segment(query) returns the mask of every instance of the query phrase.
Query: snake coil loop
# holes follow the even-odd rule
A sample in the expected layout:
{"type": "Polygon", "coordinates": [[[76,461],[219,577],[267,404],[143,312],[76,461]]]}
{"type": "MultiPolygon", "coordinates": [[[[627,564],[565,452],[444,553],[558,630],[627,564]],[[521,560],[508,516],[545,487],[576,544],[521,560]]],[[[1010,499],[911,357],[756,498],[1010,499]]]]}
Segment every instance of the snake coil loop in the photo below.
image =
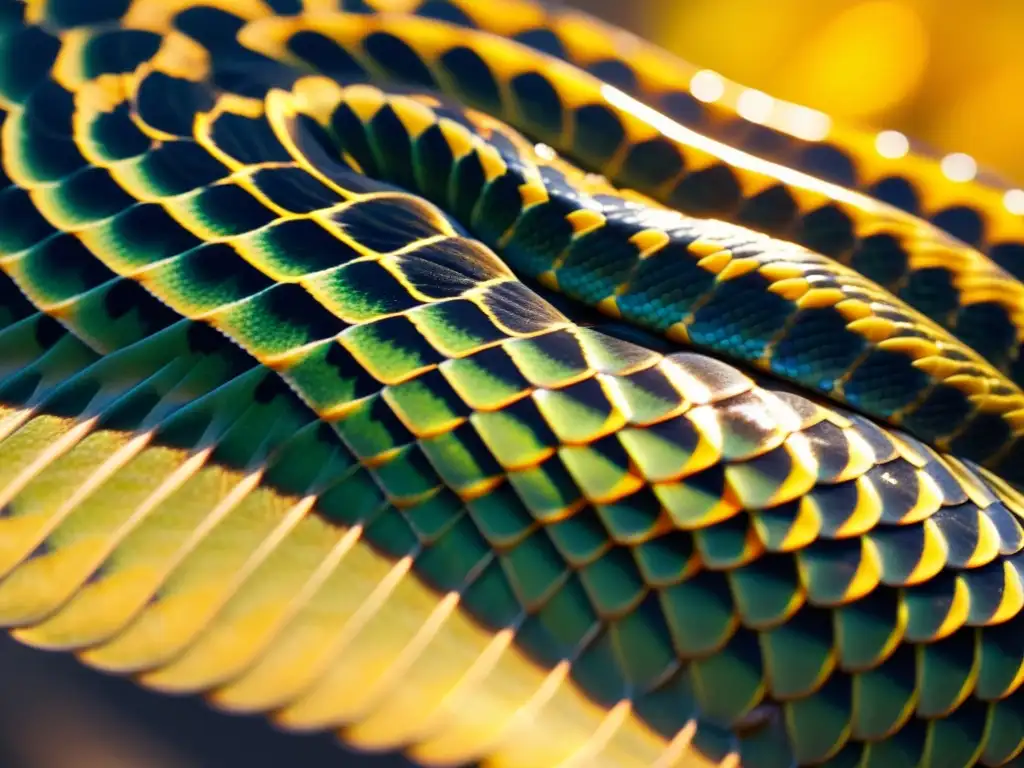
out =
{"type": "Polygon", "coordinates": [[[173,692],[202,692],[224,710],[269,713],[287,729],[335,729],[350,745],[404,750],[421,763],[514,766],[1003,766],[1024,752],[1024,346],[1023,223],[996,204],[1001,191],[977,183],[953,189],[923,161],[884,167],[850,128],[812,142],[780,134],[771,152],[744,145],[739,116],[689,97],[687,64],[579,13],[508,0],[498,14],[483,0],[0,0],[0,622],[24,643],[75,652],[86,663],[173,692]],[[941,228],[949,210],[970,205],[984,226],[966,242],[941,228]],[[909,211],[885,198],[890,178],[929,190],[909,211]],[[815,147],[846,157],[842,177],[811,176],[815,147]]]}

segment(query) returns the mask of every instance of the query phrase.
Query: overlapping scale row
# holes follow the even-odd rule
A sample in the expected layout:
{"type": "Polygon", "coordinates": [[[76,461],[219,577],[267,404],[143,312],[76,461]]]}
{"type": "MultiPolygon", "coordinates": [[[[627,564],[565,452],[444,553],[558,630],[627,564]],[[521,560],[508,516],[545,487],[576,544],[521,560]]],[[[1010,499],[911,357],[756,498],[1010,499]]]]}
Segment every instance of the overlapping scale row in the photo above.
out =
{"type": "Polygon", "coordinates": [[[297,83],[297,102],[310,102],[309,115],[320,120],[360,168],[424,194],[455,215],[502,255],[517,273],[554,285],[569,296],[641,326],[803,384],[870,414],[907,428],[932,443],[1012,469],[1018,464],[1012,436],[1024,414],[1020,392],[968,349],[860,275],[812,252],[722,223],[686,218],[601,188],[597,194],[580,191],[581,180],[522,156],[521,141],[500,148],[477,132],[412,99],[388,96],[365,85],[343,90],[322,79],[297,83]]]}
{"type": "MultiPolygon", "coordinates": [[[[159,690],[207,691],[222,707],[273,712],[289,728],[332,727],[362,747],[405,747],[427,763],[485,759],[495,765],[992,765],[1006,764],[1024,747],[1020,714],[1023,498],[1000,478],[901,434],[695,353],[662,354],[579,325],[531,290],[492,251],[465,233],[488,225],[470,169],[445,190],[448,212],[361,172],[421,185],[424,164],[445,157],[342,149],[316,112],[318,92],[293,60],[258,59],[233,37],[244,21],[301,10],[290,3],[51,3],[0,4],[4,51],[20,50],[26,64],[2,86],[4,191],[0,192],[0,348],[5,349],[0,424],[0,619],[28,643],[77,650],[93,666],[136,674],[159,690]],[[37,35],[30,49],[10,42],[37,35]]],[[[416,68],[378,37],[392,67],[416,68]]],[[[442,137],[453,156],[465,149],[455,130],[442,137]]]]}
{"type": "MultiPolygon", "coordinates": [[[[495,114],[588,167],[692,215],[720,217],[800,243],[851,265],[969,342],[998,367],[1022,382],[1021,354],[1024,296],[1020,284],[982,254],[918,219],[868,197],[764,161],[696,133],[602,81],[515,39],[523,24],[523,15],[511,14],[500,39],[472,28],[446,34],[447,25],[433,19],[354,14],[347,16],[323,14],[318,9],[307,17],[271,19],[253,24],[241,36],[243,43],[272,58],[290,58],[341,73],[345,79],[381,76],[444,91],[475,107],[495,114]]],[[[485,26],[496,28],[506,22],[491,20],[485,26]]]]}
{"type": "MultiPolygon", "coordinates": [[[[817,758],[848,738],[858,751],[915,716],[926,721],[989,697],[995,712],[1016,682],[1011,633],[1021,589],[1016,553],[1021,543],[1018,500],[985,486],[976,472],[942,459],[923,446],[787,393],[765,391],[725,365],[693,355],[661,358],[588,331],[552,334],[493,348],[518,361],[527,407],[477,411],[463,428],[396,446],[401,454],[372,467],[377,480],[400,506],[392,507],[329,431],[242,359],[220,361],[231,347],[180,326],[84,370],[41,410],[72,403],[89,380],[146,380],[101,409],[103,429],[73,437],[21,487],[7,508],[8,576],[0,590],[5,622],[33,625],[18,632],[27,641],[52,646],[93,646],[85,658],[108,669],[145,671],[156,685],[175,689],[213,686],[229,674],[196,626],[219,607],[236,622],[259,607],[246,604],[274,573],[251,566],[253,583],[210,583],[214,568],[230,574],[237,558],[270,557],[255,544],[274,533],[260,525],[298,525],[262,507],[255,489],[217,479],[226,468],[258,467],[264,482],[300,495],[314,488],[308,507],[362,531],[363,540],[394,557],[410,556],[416,577],[436,588],[462,591],[461,609],[495,631],[514,627],[517,648],[545,666],[570,657],[573,682],[606,707],[631,698],[640,716],[671,734],[699,712],[714,723],[754,722],[748,741],[733,746],[775,760],[789,752],[763,754],[766,727],[782,713],[798,760],[817,758]],[[580,382],[618,383],[624,427],[610,441],[593,415],[598,399],[580,397],[580,382]],[[898,672],[907,662],[923,676],[939,675],[934,691],[909,685],[903,707],[892,703],[891,680],[876,691],[872,677],[898,672]],[[423,485],[455,489],[464,503],[408,493],[418,450],[432,460],[417,464],[423,485]],[[820,730],[822,701],[833,718],[874,717],[845,735],[820,730]],[[542,445],[535,437],[543,428],[555,434],[574,429],[577,445],[542,445]],[[68,472],[94,486],[66,503],[68,472]],[[172,470],[200,457],[213,473],[172,470]],[[343,464],[307,460],[317,444],[343,464]],[[545,410],[546,399],[558,395],[573,407],[545,410]],[[842,520],[841,494],[859,498],[842,520]],[[564,364],[573,350],[593,366],[564,364]],[[496,434],[483,417],[489,413],[504,420],[496,434]],[[209,456],[179,449],[206,444],[214,449],[209,456]],[[139,433],[167,449],[145,451],[139,433]],[[951,673],[971,676],[960,685],[944,684],[951,673]],[[25,590],[45,572],[44,589],[25,590]],[[485,455],[492,463],[490,476],[480,470],[485,455]],[[789,468],[780,492],[777,471],[789,468]],[[239,383],[216,386],[232,373],[239,383]],[[760,495],[767,484],[779,500],[760,495]]],[[[255,708],[288,703],[311,669],[269,670],[287,650],[274,645],[254,668],[219,694],[231,706],[255,708]]],[[[0,442],[11,474],[38,457],[41,415],[0,442]]],[[[441,371],[451,383],[508,368],[481,354],[451,361],[441,371]]],[[[398,386],[381,390],[380,399],[418,435],[398,386]]],[[[313,716],[327,724],[344,721],[346,698],[313,716]]],[[[943,738],[944,719],[933,721],[931,740],[943,738]]],[[[301,543],[277,542],[282,559],[301,543]]],[[[266,638],[244,633],[237,639],[255,645],[266,638]]],[[[350,589],[331,581],[335,600],[350,589]]],[[[76,412],[64,405],[63,427],[76,412]]]]}
{"type": "MultiPolygon", "coordinates": [[[[777,101],[771,113],[757,123],[744,119],[737,106],[746,88],[721,78],[700,74],[701,68],[572,8],[523,0],[507,3],[502,15],[488,14],[486,4],[475,0],[425,0],[412,9],[399,0],[367,0],[367,5],[381,11],[401,11],[506,36],[581,67],[602,80],[661,111],[691,129],[752,154],[847,188],[852,188],[925,219],[964,242],[980,250],[1017,277],[1024,275],[1024,224],[1020,215],[1005,204],[1006,184],[986,172],[967,182],[949,180],[927,150],[912,144],[910,156],[888,157],[876,150],[877,134],[837,122],[804,107],[777,101]],[[696,97],[690,89],[695,76],[722,89],[721,97],[708,101],[696,97]]],[[[771,215],[784,218],[792,202],[781,188],[775,188],[760,201],[771,215]]],[[[948,289],[951,272],[942,273],[938,263],[920,283],[931,282],[948,289]]],[[[888,245],[893,258],[900,260],[902,250],[883,236],[876,243],[880,253],[888,245]]],[[[877,263],[872,276],[878,281],[884,270],[905,266],[877,263]]],[[[996,309],[981,302],[986,313],[996,309]]]]}

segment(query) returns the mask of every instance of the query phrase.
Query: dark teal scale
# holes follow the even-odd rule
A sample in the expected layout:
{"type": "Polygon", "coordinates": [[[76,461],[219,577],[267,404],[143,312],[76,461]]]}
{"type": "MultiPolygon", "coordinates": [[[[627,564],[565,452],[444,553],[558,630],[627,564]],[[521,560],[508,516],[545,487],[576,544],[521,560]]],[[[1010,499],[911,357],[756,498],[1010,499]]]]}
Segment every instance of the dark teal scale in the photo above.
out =
{"type": "Polygon", "coordinates": [[[627,93],[636,93],[639,89],[637,78],[633,69],[624,61],[617,59],[606,59],[592,63],[586,67],[586,71],[606,83],[627,93]]]}
{"type": "Polygon", "coordinates": [[[53,227],[39,212],[26,190],[14,185],[7,185],[0,193],[0,220],[7,222],[18,222],[18,227],[0,227],[0,247],[6,253],[17,253],[33,246],[54,235],[56,231],[53,227]]]}
{"type": "Polygon", "coordinates": [[[994,244],[990,250],[990,256],[994,262],[1018,279],[1024,279],[1024,243],[1019,243],[1009,241],[994,244]]]}
{"type": "MultiPolygon", "coordinates": [[[[308,63],[314,71],[342,82],[361,82],[369,77],[362,65],[336,42],[315,31],[309,30],[301,30],[289,38],[287,48],[291,53],[308,63]]],[[[260,86],[265,86],[264,81],[259,81],[260,86]]]]}
{"type": "MultiPolygon", "coordinates": [[[[670,206],[694,215],[707,216],[719,216],[739,210],[742,205],[741,188],[732,170],[723,162],[689,173],[679,182],[668,196],[667,200],[670,206]]],[[[746,224],[738,214],[736,219],[739,223],[746,224]]]]}
{"type": "Polygon", "coordinates": [[[87,79],[92,80],[104,74],[131,72],[156,54],[162,43],[161,36],[152,32],[140,30],[105,29],[101,27],[89,35],[80,55],[83,66],[82,75],[87,79]]]}
{"type": "Polygon", "coordinates": [[[498,83],[488,66],[477,53],[468,47],[456,46],[445,51],[439,58],[439,63],[449,77],[453,79],[457,92],[456,96],[464,103],[480,104],[480,109],[492,113],[501,106],[501,95],[498,83]]]}
{"type": "Polygon", "coordinates": [[[7,121],[19,120],[21,130],[16,132],[17,142],[16,149],[20,155],[22,165],[27,166],[34,180],[41,182],[57,181],[89,166],[71,139],[71,121],[74,108],[73,95],[52,81],[45,81],[32,91],[22,106],[22,113],[16,118],[9,114],[7,121]],[[31,114],[31,123],[26,116],[31,114]]]}
{"type": "MultiPolygon", "coordinates": [[[[628,239],[643,223],[634,210],[620,206],[610,206],[603,210],[606,220],[603,226],[580,238],[570,238],[562,250],[563,256],[557,271],[558,282],[561,290],[590,306],[596,305],[601,301],[614,294],[616,288],[626,283],[639,255],[639,248],[628,239]]],[[[666,329],[652,323],[652,330],[661,332],[666,329]]],[[[627,304],[632,297],[623,295],[622,301],[627,304]]],[[[546,178],[547,186],[552,189],[552,183],[546,178]]],[[[633,312],[623,308],[625,314],[629,315],[633,312]]]]}
{"type": "Polygon", "coordinates": [[[740,210],[739,215],[749,226],[757,231],[771,230],[777,231],[785,228],[787,222],[792,220],[797,211],[796,204],[783,184],[775,184],[749,198],[740,210]]]}
{"type": "Polygon", "coordinates": [[[566,117],[571,127],[574,145],[573,157],[583,167],[601,168],[612,157],[616,155],[625,139],[625,131],[615,113],[604,104],[591,104],[577,107],[566,117]]]}
{"type": "Polygon", "coordinates": [[[60,42],[56,37],[37,27],[17,28],[0,36],[0,92],[6,100],[16,104],[21,104],[33,94],[37,86],[47,78],[50,69],[60,49],[60,42]]]}
{"type": "MultiPolygon", "coordinates": [[[[551,140],[562,132],[565,118],[565,111],[558,93],[543,75],[534,71],[515,76],[509,84],[509,92],[515,97],[514,104],[515,113],[531,125],[537,127],[537,135],[540,140],[551,140]]],[[[480,104],[480,110],[485,111],[488,104],[480,104]]],[[[451,72],[452,76],[461,77],[461,73],[451,72]]]]}
{"type": "Polygon", "coordinates": [[[113,180],[106,169],[90,166],[74,172],[63,179],[50,197],[51,204],[60,211],[61,219],[76,227],[86,225],[118,214],[136,203],[135,199],[113,180]]]}
{"type": "Polygon", "coordinates": [[[48,305],[58,304],[116,280],[116,275],[94,258],[83,244],[73,234],[61,233],[50,237],[29,249],[19,261],[19,272],[27,282],[40,287],[32,297],[33,301],[44,303],[48,305]]]}
{"type": "Polygon", "coordinates": [[[973,246],[983,241],[984,237],[984,223],[976,210],[966,206],[951,206],[932,215],[929,220],[934,224],[958,239],[973,246]]]}
{"type": "Polygon", "coordinates": [[[262,117],[250,117],[227,111],[222,111],[211,121],[208,134],[213,143],[231,157],[246,165],[268,165],[272,163],[289,163],[294,161],[276,139],[272,129],[262,117]]]}

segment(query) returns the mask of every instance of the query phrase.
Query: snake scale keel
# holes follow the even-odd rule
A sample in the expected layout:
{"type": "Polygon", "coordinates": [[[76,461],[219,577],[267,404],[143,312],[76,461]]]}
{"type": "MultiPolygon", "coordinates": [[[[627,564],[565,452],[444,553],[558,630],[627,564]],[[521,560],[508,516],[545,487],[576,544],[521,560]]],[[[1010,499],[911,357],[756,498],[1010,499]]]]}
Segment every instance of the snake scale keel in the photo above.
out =
{"type": "Polygon", "coordinates": [[[1014,764],[1024,745],[1024,262],[1024,222],[999,205],[999,188],[949,182],[921,157],[886,167],[850,129],[813,143],[769,132],[686,93],[692,67],[577,12],[477,0],[0,0],[0,622],[25,644],[76,653],[85,663],[169,693],[201,693],[225,711],[264,713],[289,730],[332,730],[360,749],[402,750],[426,765],[779,768],[800,765],[955,768],[1014,764]]]}

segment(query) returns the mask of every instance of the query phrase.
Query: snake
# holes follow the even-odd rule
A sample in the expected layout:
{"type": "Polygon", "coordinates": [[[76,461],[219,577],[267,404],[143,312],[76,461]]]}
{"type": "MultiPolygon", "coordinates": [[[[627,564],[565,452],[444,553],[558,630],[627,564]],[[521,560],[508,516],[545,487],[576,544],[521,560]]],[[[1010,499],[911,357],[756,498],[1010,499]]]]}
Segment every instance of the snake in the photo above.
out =
{"type": "Polygon", "coordinates": [[[401,751],[421,765],[735,768],[1013,765],[1024,749],[1024,260],[1024,225],[995,181],[953,182],[924,154],[883,162],[866,133],[845,126],[812,140],[744,120],[726,99],[710,105],[689,92],[695,67],[581,12],[519,0],[0,0],[0,623],[22,644],[74,654],[85,664],[167,694],[203,694],[220,711],[262,714],[289,731],[329,730],[358,750],[401,751]]]}

